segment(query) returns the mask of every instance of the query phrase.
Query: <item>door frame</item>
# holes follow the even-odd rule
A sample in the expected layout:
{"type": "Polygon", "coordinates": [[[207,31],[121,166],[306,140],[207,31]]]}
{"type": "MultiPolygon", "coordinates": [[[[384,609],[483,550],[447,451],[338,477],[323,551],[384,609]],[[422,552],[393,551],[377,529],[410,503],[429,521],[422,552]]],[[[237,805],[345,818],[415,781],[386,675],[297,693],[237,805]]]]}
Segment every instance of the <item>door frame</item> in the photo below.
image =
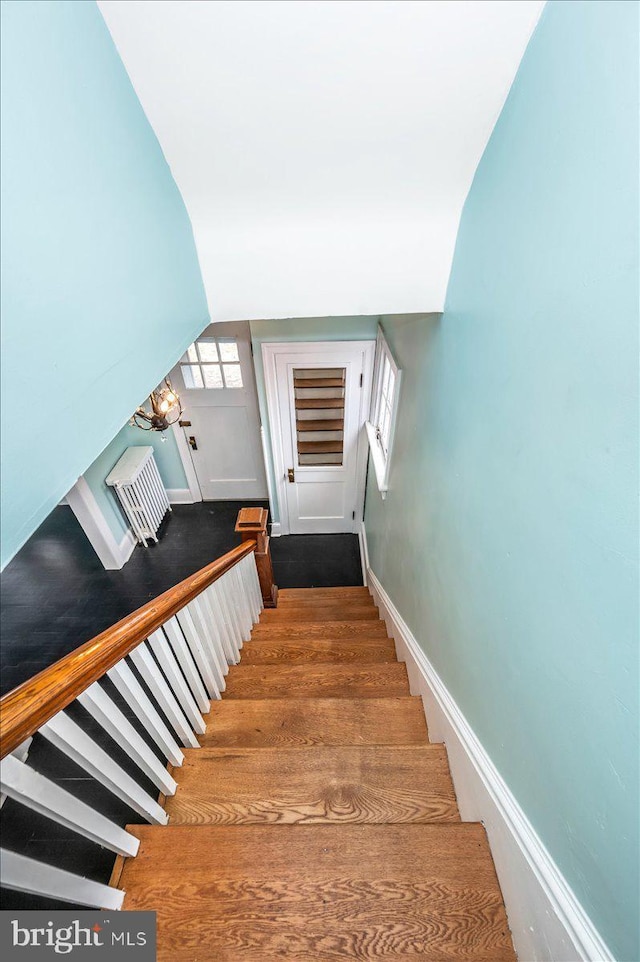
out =
{"type": "Polygon", "coordinates": [[[351,533],[358,534],[363,517],[365,494],[366,475],[369,447],[364,425],[369,414],[376,340],[361,340],[357,341],[265,342],[261,344],[272,460],[275,479],[275,496],[280,522],[280,535],[290,534],[290,521],[286,491],[286,470],[278,390],[276,362],[282,355],[296,354],[323,355],[336,354],[336,366],[339,366],[339,357],[346,350],[361,349],[363,359],[362,384],[358,422],[359,426],[356,461],[356,506],[351,533]]]}
{"type": "Polygon", "coordinates": [[[197,476],[191,455],[191,450],[185,438],[183,429],[179,426],[179,422],[174,422],[171,426],[171,430],[174,436],[182,465],[185,473],[190,500],[185,500],[181,503],[195,503],[204,501],[202,495],[197,476]]]}

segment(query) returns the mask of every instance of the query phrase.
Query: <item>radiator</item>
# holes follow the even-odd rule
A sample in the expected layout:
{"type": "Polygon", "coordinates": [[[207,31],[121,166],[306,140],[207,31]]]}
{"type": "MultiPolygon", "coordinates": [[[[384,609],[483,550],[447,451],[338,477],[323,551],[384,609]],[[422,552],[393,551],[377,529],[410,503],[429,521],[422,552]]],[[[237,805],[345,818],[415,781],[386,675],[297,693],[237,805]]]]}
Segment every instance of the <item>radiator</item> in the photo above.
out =
{"type": "Polygon", "coordinates": [[[106,484],[114,489],[139,542],[146,547],[148,538],[158,542],[157,532],[166,513],[171,510],[166,491],[160,477],[154,457],[154,449],[150,446],[132,446],[126,450],[105,480],[106,484]]]}

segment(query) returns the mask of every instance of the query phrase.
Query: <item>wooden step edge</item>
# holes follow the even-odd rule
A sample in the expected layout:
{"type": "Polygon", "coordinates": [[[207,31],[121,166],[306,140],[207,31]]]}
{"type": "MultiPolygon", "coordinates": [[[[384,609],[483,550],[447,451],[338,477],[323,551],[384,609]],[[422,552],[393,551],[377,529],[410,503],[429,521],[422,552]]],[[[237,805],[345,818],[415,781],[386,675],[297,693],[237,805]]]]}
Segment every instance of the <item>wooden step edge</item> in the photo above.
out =
{"type": "MultiPolygon", "coordinates": [[[[422,743],[413,742],[388,744],[354,743],[335,745],[324,745],[320,744],[285,746],[219,746],[203,745],[198,748],[191,748],[185,747],[181,749],[186,759],[191,756],[195,759],[209,755],[247,755],[266,756],[270,754],[313,752],[317,753],[342,752],[357,752],[381,749],[394,753],[398,751],[405,751],[418,754],[425,754],[444,757],[448,761],[447,749],[444,743],[430,742],[426,741],[422,743]]],[[[180,776],[178,772],[177,778],[179,783],[180,776]]]]}
{"type": "Polygon", "coordinates": [[[126,859],[127,857],[117,853],[108,883],[109,887],[118,888],[125,865],[126,859]]]}

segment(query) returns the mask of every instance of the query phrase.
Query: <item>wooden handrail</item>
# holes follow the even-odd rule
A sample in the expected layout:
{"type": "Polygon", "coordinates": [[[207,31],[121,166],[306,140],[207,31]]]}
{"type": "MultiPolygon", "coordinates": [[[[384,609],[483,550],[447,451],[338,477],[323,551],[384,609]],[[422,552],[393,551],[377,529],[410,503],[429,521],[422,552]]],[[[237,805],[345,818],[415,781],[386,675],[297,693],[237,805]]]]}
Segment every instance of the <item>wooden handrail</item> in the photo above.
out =
{"type": "Polygon", "coordinates": [[[233,567],[244,557],[256,550],[256,540],[247,540],[224,555],[138,609],[8,693],[0,701],[0,758],[4,758],[57,713],[68,705],[158,628],[233,567]]]}

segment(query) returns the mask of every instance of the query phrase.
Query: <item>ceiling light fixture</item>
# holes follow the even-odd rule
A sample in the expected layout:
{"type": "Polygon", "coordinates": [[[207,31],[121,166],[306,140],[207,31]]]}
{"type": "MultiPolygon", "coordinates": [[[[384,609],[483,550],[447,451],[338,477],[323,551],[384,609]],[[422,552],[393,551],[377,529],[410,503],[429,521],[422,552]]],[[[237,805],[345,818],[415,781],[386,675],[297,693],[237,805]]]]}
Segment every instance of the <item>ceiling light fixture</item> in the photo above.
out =
{"type": "Polygon", "coordinates": [[[173,388],[169,379],[165,378],[164,384],[153,390],[149,396],[150,411],[141,405],[136,411],[129,422],[132,426],[136,426],[142,430],[163,432],[180,418],[182,411],[180,398],[173,388]],[[175,411],[175,416],[168,418],[175,411]],[[147,423],[140,423],[139,419],[147,423]]]}

